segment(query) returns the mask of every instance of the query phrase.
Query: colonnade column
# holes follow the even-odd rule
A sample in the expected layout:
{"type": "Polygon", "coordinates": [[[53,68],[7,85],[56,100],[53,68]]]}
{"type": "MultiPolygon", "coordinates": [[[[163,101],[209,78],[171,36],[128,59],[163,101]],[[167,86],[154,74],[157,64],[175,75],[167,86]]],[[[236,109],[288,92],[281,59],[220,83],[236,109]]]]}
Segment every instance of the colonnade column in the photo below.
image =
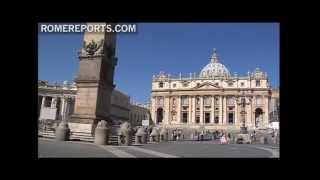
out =
{"type": "Polygon", "coordinates": [[[45,106],[45,102],[46,96],[42,96],[42,98],[41,109],[45,106]]]}
{"type": "Polygon", "coordinates": [[[65,99],[62,95],[61,100],[60,112],[62,120],[64,120],[65,116],[64,117],[65,105],[65,99]]]}

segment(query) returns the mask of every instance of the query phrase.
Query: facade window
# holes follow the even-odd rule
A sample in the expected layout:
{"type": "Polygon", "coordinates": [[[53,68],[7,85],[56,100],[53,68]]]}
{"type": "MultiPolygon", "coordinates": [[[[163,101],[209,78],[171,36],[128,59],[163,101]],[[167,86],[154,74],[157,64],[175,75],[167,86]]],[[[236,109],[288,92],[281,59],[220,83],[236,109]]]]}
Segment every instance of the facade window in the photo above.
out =
{"type": "Polygon", "coordinates": [[[204,104],[207,105],[211,105],[211,98],[208,96],[204,96],[204,104]]]}
{"type": "Polygon", "coordinates": [[[183,83],[183,87],[188,87],[188,84],[187,83],[183,83]]]}
{"type": "Polygon", "coordinates": [[[182,112],[182,121],[183,123],[187,123],[188,121],[188,112],[182,112]]]}
{"type": "Polygon", "coordinates": [[[196,122],[197,124],[200,123],[200,112],[198,111],[197,110],[195,116],[196,114],[196,122]]]}
{"type": "Polygon", "coordinates": [[[197,124],[200,123],[200,116],[196,116],[196,122],[197,124]]]}
{"type": "Polygon", "coordinates": [[[241,82],[241,86],[243,87],[244,86],[244,82],[241,82]]]}
{"type": "Polygon", "coordinates": [[[244,105],[245,105],[246,101],[245,102],[245,98],[241,98],[241,104],[244,105]]]}
{"type": "Polygon", "coordinates": [[[183,96],[181,97],[182,105],[188,105],[189,104],[188,97],[189,96],[183,96]]]}
{"type": "Polygon", "coordinates": [[[260,87],[260,80],[256,80],[256,87],[260,87]]]}
{"type": "Polygon", "coordinates": [[[234,83],[230,82],[229,81],[228,86],[233,86],[233,84],[234,83]]]}
{"type": "Polygon", "coordinates": [[[172,121],[176,121],[176,112],[174,111],[172,111],[172,121]]]}
{"type": "Polygon", "coordinates": [[[216,124],[220,123],[219,122],[219,118],[218,113],[220,112],[216,111],[215,113],[214,122],[216,124]]]}
{"type": "Polygon", "coordinates": [[[215,83],[215,86],[219,86],[219,83],[215,83]]]}
{"type": "Polygon", "coordinates": [[[227,97],[227,105],[234,105],[234,98],[233,97],[229,97],[228,99],[227,97]]]}
{"type": "Polygon", "coordinates": [[[164,101],[163,97],[158,97],[158,105],[163,106],[164,102],[164,101]]]}
{"type": "Polygon", "coordinates": [[[219,98],[217,97],[216,96],[214,101],[215,105],[218,105],[219,103],[219,98]]]}
{"type": "Polygon", "coordinates": [[[173,85],[173,88],[177,87],[176,86],[175,82],[173,85]]]}
{"type": "Polygon", "coordinates": [[[174,97],[172,100],[172,104],[175,105],[176,105],[176,99],[174,97]]]}
{"type": "Polygon", "coordinates": [[[200,105],[200,97],[198,95],[196,98],[196,105],[200,105]]]}
{"type": "Polygon", "coordinates": [[[159,88],[163,88],[163,82],[160,82],[159,84],[159,88]]]}
{"type": "Polygon", "coordinates": [[[200,85],[200,83],[197,83],[198,88],[200,85]]]}
{"type": "Polygon", "coordinates": [[[205,119],[205,123],[210,123],[210,112],[206,112],[204,115],[205,119]]]}
{"type": "Polygon", "coordinates": [[[228,116],[228,122],[229,124],[233,124],[234,120],[234,114],[233,113],[229,113],[228,116]]]}
{"type": "Polygon", "coordinates": [[[257,96],[256,99],[256,104],[258,105],[262,105],[263,104],[262,101],[262,97],[261,96],[257,96]]]}
{"type": "Polygon", "coordinates": [[[45,105],[44,103],[45,107],[51,107],[52,99],[52,97],[45,97],[45,105]]]}

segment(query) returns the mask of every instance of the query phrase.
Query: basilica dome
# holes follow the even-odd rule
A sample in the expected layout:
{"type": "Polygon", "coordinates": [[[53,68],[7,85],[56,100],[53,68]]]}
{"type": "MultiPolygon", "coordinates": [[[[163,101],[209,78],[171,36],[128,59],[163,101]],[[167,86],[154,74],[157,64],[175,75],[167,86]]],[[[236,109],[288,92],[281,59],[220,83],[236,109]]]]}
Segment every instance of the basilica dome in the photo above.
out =
{"type": "Polygon", "coordinates": [[[230,72],[229,71],[223,64],[219,63],[217,53],[216,55],[216,51],[214,48],[214,52],[211,58],[211,62],[208,64],[201,70],[200,75],[201,78],[205,78],[222,77],[226,77],[230,76],[230,72]]]}

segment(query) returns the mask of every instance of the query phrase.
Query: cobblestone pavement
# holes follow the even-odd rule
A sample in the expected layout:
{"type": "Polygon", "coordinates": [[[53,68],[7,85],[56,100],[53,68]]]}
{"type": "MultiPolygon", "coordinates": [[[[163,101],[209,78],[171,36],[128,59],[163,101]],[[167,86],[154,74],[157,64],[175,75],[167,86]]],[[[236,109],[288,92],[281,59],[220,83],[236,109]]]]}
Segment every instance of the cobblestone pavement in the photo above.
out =
{"type": "Polygon", "coordinates": [[[279,157],[279,146],[269,145],[239,144],[233,144],[221,145],[216,141],[173,141],[161,143],[148,144],[140,146],[113,146],[109,145],[105,146],[101,146],[90,143],[72,141],[62,142],[40,138],[38,140],[38,158],[47,157],[60,157],[64,158],[66,157],[75,158],[79,157],[84,158],[96,157],[101,158],[170,158],[235,158],[268,158],[279,157]]]}

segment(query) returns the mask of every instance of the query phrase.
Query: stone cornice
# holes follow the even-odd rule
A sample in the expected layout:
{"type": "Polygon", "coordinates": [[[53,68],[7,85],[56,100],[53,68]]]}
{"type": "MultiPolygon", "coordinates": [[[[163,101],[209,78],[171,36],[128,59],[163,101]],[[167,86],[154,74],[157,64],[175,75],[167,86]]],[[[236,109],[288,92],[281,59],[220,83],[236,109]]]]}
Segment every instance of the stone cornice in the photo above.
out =
{"type": "Polygon", "coordinates": [[[266,89],[251,89],[244,92],[244,91],[236,89],[230,90],[232,89],[222,90],[223,89],[217,90],[208,89],[194,90],[188,90],[170,91],[172,90],[167,91],[163,90],[159,91],[152,91],[152,95],[162,94],[169,95],[207,95],[205,94],[212,95],[229,95],[246,96],[250,95],[254,96],[257,95],[261,95],[270,96],[269,92],[268,94],[268,89],[264,88],[266,89]],[[260,94],[257,94],[258,93],[260,94]]]}
{"type": "Polygon", "coordinates": [[[61,89],[45,88],[38,88],[38,93],[41,94],[60,94],[58,95],[67,94],[73,94],[75,95],[77,91],[78,90],[71,90],[61,89]]]}
{"type": "Polygon", "coordinates": [[[188,89],[168,89],[154,90],[150,91],[153,92],[166,92],[183,91],[241,91],[239,92],[244,91],[268,91],[271,89],[269,88],[218,88],[198,89],[190,88],[188,89]]]}

